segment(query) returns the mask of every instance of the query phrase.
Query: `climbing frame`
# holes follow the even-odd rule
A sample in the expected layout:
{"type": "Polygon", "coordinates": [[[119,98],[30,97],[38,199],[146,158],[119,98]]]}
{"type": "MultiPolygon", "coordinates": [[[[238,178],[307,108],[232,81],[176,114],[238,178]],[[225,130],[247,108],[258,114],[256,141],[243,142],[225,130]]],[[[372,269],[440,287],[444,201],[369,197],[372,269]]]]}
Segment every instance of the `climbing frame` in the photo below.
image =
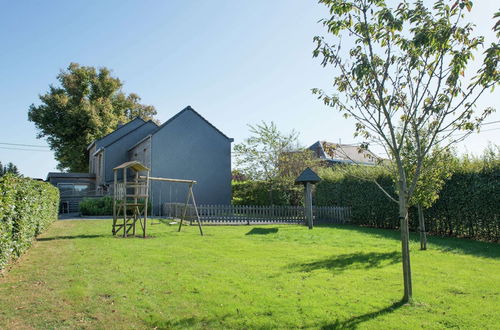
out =
{"type": "Polygon", "coordinates": [[[146,231],[148,207],[149,189],[149,175],[150,169],[146,167],[138,161],[132,161],[121,164],[113,169],[114,173],[113,223],[112,234],[116,235],[122,230],[122,237],[127,237],[131,231],[134,237],[136,233],[136,225],[138,221],[142,230],[142,237],[146,237],[146,231]],[[118,178],[120,170],[122,173],[121,182],[118,178]],[[146,172],[146,175],[140,175],[140,174],[146,172]]]}

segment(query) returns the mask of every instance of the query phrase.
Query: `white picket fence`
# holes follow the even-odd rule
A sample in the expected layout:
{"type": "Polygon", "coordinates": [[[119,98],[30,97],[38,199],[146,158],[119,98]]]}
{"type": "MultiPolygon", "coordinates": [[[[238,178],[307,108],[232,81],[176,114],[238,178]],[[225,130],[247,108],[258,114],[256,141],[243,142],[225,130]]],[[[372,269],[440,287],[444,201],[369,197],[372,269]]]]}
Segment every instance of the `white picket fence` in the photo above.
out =
{"type": "MultiPolygon", "coordinates": [[[[248,224],[271,223],[304,223],[304,207],[298,206],[265,206],[243,205],[199,205],[198,210],[201,221],[206,223],[227,224],[248,224]]],[[[313,207],[314,222],[325,224],[344,224],[350,221],[350,207],[313,207]]],[[[163,216],[169,218],[180,218],[184,209],[184,204],[178,203],[164,203],[162,212],[163,216]]],[[[189,206],[187,212],[187,219],[189,220],[195,217],[194,207],[189,206]]]]}

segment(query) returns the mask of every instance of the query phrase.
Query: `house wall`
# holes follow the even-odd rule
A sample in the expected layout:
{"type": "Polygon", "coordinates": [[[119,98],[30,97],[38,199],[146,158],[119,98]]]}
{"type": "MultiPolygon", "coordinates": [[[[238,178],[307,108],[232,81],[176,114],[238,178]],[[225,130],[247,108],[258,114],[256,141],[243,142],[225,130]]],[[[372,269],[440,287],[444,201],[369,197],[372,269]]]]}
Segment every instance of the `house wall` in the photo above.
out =
{"type": "MultiPolygon", "coordinates": [[[[132,131],[131,131],[126,135],[120,138],[111,144],[105,147],[105,166],[104,164],[105,174],[104,179],[106,183],[111,184],[114,180],[113,168],[125,162],[129,161],[127,150],[139,141],[154,131],[158,126],[151,121],[149,121],[132,131]]],[[[120,180],[123,174],[119,170],[118,177],[120,180]]]]}
{"type": "MultiPolygon", "coordinates": [[[[138,161],[142,163],[144,165],[149,168],[151,168],[151,155],[150,150],[151,140],[150,138],[146,138],[146,139],[128,151],[130,162],[131,161],[138,161]]],[[[140,173],[140,175],[145,175],[145,173],[140,173]]]]}
{"type": "MultiPolygon", "coordinates": [[[[193,190],[198,204],[230,204],[231,200],[231,140],[224,136],[193,111],[183,111],[170,122],[168,122],[152,135],[151,148],[151,176],[181,179],[197,180],[193,190]]],[[[151,198],[156,212],[160,202],[185,202],[187,191],[187,184],[176,183],[151,182],[151,198]]]]}

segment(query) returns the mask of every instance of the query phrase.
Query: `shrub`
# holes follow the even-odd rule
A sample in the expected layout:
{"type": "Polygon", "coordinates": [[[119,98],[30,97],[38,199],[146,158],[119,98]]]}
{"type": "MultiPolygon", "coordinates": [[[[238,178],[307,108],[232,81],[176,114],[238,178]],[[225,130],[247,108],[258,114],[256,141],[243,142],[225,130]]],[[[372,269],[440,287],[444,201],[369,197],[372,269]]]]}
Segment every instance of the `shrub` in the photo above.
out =
{"type": "MultiPolygon", "coordinates": [[[[85,198],[81,201],[79,205],[81,214],[84,215],[94,216],[98,216],[113,215],[113,197],[109,196],[103,196],[105,197],[89,198],[85,198]]],[[[151,200],[148,200],[148,215],[151,215],[152,205],[151,200]]]]}
{"type": "MultiPolygon", "coordinates": [[[[467,158],[459,162],[451,177],[447,179],[444,186],[439,194],[439,199],[428,209],[424,210],[427,231],[434,234],[496,241],[500,240],[500,221],[498,211],[500,203],[500,163],[498,159],[488,160],[471,160],[467,158]]],[[[397,204],[389,200],[381,190],[372,182],[360,179],[362,173],[364,178],[374,179],[393,196],[395,196],[394,185],[388,173],[381,168],[366,168],[350,167],[343,170],[332,168],[320,170],[322,181],[316,185],[315,205],[322,206],[351,206],[351,221],[355,224],[380,228],[399,228],[398,211],[397,204]]],[[[416,209],[410,209],[410,229],[416,230],[418,226],[416,209]]]]}
{"type": "Polygon", "coordinates": [[[110,196],[103,196],[105,197],[93,198],[85,198],[81,201],[79,205],[81,214],[84,215],[113,215],[113,198],[110,196]]]}
{"type": "Polygon", "coordinates": [[[291,183],[284,180],[274,182],[272,186],[269,182],[263,181],[256,181],[249,180],[245,181],[233,181],[232,186],[233,197],[232,202],[235,205],[270,205],[271,201],[270,191],[272,187],[272,205],[301,205],[303,198],[303,187],[294,185],[291,183]]]}
{"type": "Polygon", "coordinates": [[[2,269],[10,259],[14,259],[18,257],[30,247],[34,238],[50,225],[53,221],[57,219],[59,204],[59,193],[58,189],[47,183],[7,174],[0,179],[0,269],[2,269]]]}

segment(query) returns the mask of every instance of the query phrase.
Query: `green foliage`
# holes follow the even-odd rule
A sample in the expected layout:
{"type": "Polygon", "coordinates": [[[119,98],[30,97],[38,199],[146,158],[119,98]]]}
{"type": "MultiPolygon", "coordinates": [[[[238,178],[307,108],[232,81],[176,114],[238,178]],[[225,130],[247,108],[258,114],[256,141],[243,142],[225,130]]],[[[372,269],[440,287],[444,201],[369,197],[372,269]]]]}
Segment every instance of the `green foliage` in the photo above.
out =
{"type": "Polygon", "coordinates": [[[261,125],[250,126],[250,131],[253,135],[242,143],[235,145],[237,173],[241,174],[237,178],[245,178],[251,180],[243,184],[233,186],[234,196],[233,202],[242,205],[299,205],[303,199],[299,187],[295,186],[294,181],[299,174],[307,167],[316,168],[320,163],[311,151],[300,147],[298,141],[298,133],[294,131],[288,134],[281,133],[272,121],[269,125],[263,121],[261,125]],[[267,198],[263,197],[266,190],[267,198]]]}
{"type": "MultiPolygon", "coordinates": [[[[109,196],[105,196],[103,197],[87,197],[82,200],[79,205],[80,209],[80,214],[88,216],[98,216],[113,215],[113,197],[109,196]]],[[[148,214],[151,215],[152,205],[151,200],[148,200],[148,214]]],[[[139,200],[139,203],[143,203],[143,201],[139,200]]],[[[142,208],[139,209],[142,211],[142,208]]]]}
{"type": "MultiPolygon", "coordinates": [[[[444,180],[443,185],[438,197],[425,212],[427,230],[431,233],[446,236],[455,236],[494,241],[500,240],[500,221],[498,211],[500,203],[500,153],[491,150],[480,159],[475,159],[467,157],[459,161],[455,159],[452,175],[444,180]]],[[[399,228],[397,204],[389,200],[373,181],[376,180],[389,194],[395,194],[395,189],[390,172],[380,167],[360,167],[350,166],[341,170],[337,168],[324,169],[319,172],[322,180],[316,187],[315,204],[319,206],[350,206],[352,210],[351,221],[355,224],[380,228],[399,228]]],[[[418,226],[416,210],[412,208],[410,212],[410,228],[416,230],[418,226]]]]}
{"type": "Polygon", "coordinates": [[[71,63],[66,71],[61,71],[57,78],[60,84],[59,88],[51,85],[48,93],[39,96],[41,104],[37,106],[32,104],[29,109],[28,117],[39,130],[38,138],[46,137],[48,143],[55,154],[59,170],[68,169],[73,172],[88,172],[88,153],[86,149],[91,142],[104,136],[116,129],[118,124],[126,122],[136,117],[151,119],[156,113],[155,107],[139,104],[140,97],[133,93],[128,95],[121,91],[122,83],[118,78],[112,77],[109,69],[103,67],[98,69],[88,66],[81,66],[75,63],[71,63]]]}
{"type": "Polygon", "coordinates": [[[8,173],[10,173],[14,175],[20,175],[20,173],[16,165],[15,165],[11,162],[4,166],[3,165],[0,161],[0,177],[8,173]]]}
{"type": "Polygon", "coordinates": [[[357,166],[347,165],[348,166],[320,169],[319,174],[322,179],[316,186],[316,191],[314,204],[318,206],[347,206],[351,207],[351,221],[355,224],[380,228],[394,228],[399,227],[398,223],[398,209],[397,204],[390,200],[374,182],[376,180],[381,187],[387,192],[395,195],[393,180],[390,172],[382,167],[357,166]]]}
{"type": "Polygon", "coordinates": [[[272,184],[266,181],[256,181],[249,180],[245,181],[233,181],[232,186],[233,192],[232,194],[233,198],[232,203],[236,205],[271,205],[269,197],[269,192],[272,188],[273,205],[301,205],[303,198],[303,187],[287,183],[288,182],[283,183],[280,181],[275,182],[272,184]]]}
{"type": "Polygon", "coordinates": [[[37,181],[26,178],[21,178],[9,173],[0,178],[0,270],[4,267],[9,260],[18,257],[31,246],[33,238],[40,234],[51,223],[57,219],[59,200],[59,193],[58,189],[47,183],[37,181]]]}
{"type": "Polygon", "coordinates": [[[113,215],[113,197],[109,196],[105,196],[98,198],[85,198],[81,201],[79,205],[80,211],[82,215],[113,215]]]}
{"type": "Polygon", "coordinates": [[[273,122],[269,124],[263,122],[254,126],[249,125],[251,136],[242,143],[234,145],[234,151],[236,154],[236,166],[244,175],[253,180],[272,180],[278,176],[278,172],[281,155],[298,149],[298,133],[294,131],[288,134],[281,133],[273,122]]]}
{"type": "MultiPolygon", "coordinates": [[[[494,109],[487,108],[475,114],[475,103],[484,91],[494,88],[500,81],[500,43],[496,39],[483,53],[484,37],[474,35],[474,25],[467,22],[465,16],[472,7],[472,2],[457,0],[454,6],[443,0],[436,0],[432,7],[421,1],[388,3],[384,0],[319,0],[329,9],[328,17],[321,21],[328,35],[314,37],[317,46],[312,55],[322,58],[322,66],[333,65],[333,76],[334,93],[313,88],[314,93],[327,105],[356,120],[355,136],[360,136],[370,142],[383,145],[394,162],[392,170],[397,183],[401,214],[410,205],[418,184],[427,185],[426,191],[435,190],[441,185],[440,180],[419,179],[420,174],[427,171],[421,167],[432,158],[431,152],[442,143],[452,144],[464,138],[467,134],[455,139],[453,133],[459,130],[470,132],[479,128],[481,123],[494,109]],[[405,159],[404,147],[412,145],[413,156],[405,159]],[[479,67],[471,64],[477,56],[479,67]]],[[[426,192],[415,198],[429,206],[436,197],[435,193],[426,192]]],[[[499,33],[498,21],[493,29],[499,33]]]]}

